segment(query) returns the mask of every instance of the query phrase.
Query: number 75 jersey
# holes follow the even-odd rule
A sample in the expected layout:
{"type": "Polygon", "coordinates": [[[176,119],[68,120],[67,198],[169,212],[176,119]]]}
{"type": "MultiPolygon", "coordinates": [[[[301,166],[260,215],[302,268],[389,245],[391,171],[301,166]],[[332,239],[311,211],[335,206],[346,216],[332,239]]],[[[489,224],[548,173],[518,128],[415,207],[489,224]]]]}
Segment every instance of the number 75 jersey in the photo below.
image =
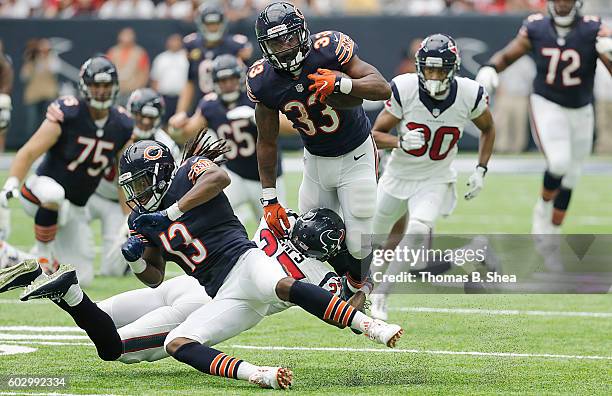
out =
{"type": "Polygon", "coordinates": [[[398,148],[393,150],[385,171],[391,177],[406,180],[427,180],[441,182],[455,182],[457,172],[450,166],[458,151],[457,144],[467,124],[484,113],[488,107],[489,98],[485,89],[478,83],[468,78],[456,77],[451,85],[449,94],[445,100],[435,100],[420,88],[417,74],[408,73],[396,77],[391,81],[392,96],[385,104],[385,110],[395,117],[401,120],[398,125],[398,134],[405,134],[408,130],[423,129],[425,144],[420,148],[408,151],[398,148]]]}

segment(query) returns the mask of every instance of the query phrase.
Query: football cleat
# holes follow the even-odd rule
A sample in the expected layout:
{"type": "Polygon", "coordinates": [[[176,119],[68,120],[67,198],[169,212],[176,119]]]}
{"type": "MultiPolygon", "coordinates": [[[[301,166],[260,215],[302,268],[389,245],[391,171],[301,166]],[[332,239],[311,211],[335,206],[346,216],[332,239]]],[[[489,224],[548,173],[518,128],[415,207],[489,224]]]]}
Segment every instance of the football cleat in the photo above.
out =
{"type": "Polygon", "coordinates": [[[0,270],[0,293],[17,288],[27,286],[42,274],[42,271],[36,259],[28,259],[16,265],[0,270]]]}
{"type": "Polygon", "coordinates": [[[257,369],[257,371],[250,376],[249,381],[251,383],[256,384],[263,388],[270,389],[286,389],[292,384],[293,374],[291,370],[287,368],[277,367],[270,367],[262,366],[257,369]]]}
{"type": "Polygon", "coordinates": [[[385,321],[388,319],[388,314],[387,299],[386,295],[382,294],[371,294],[370,297],[371,306],[370,307],[370,316],[375,319],[379,319],[385,321]]]}
{"type": "Polygon", "coordinates": [[[370,325],[367,329],[367,335],[370,339],[374,341],[385,345],[390,348],[394,348],[397,342],[401,337],[405,331],[398,325],[394,324],[389,324],[381,320],[375,319],[370,323],[370,325]]]}
{"type": "Polygon", "coordinates": [[[78,282],[75,268],[69,265],[62,264],[56,272],[46,277],[41,277],[37,279],[24,290],[20,297],[21,302],[33,299],[44,298],[48,298],[54,300],[58,300],[62,298],[73,284],[77,284],[78,282]]]}
{"type": "Polygon", "coordinates": [[[532,218],[532,234],[548,234],[552,233],[552,217],[553,205],[552,201],[546,202],[539,198],[534,208],[532,218]]]}

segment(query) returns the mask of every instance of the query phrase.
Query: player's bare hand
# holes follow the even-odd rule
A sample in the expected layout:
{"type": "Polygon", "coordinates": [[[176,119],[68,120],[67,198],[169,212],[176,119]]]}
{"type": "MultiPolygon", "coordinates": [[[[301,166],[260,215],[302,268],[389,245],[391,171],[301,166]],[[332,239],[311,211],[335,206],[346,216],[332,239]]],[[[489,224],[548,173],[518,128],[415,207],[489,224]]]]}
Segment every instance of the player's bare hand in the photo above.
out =
{"type": "Polygon", "coordinates": [[[186,112],[180,112],[173,115],[168,121],[169,129],[169,133],[172,135],[179,135],[182,133],[182,129],[187,125],[189,119],[186,112]]]}
{"type": "Polygon", "coordinates": [[[309,74],[308,78],[314,82],[309,86],[309,90],[315,92],[315,98],[324,104],[328,96],[335,92],[336,80],[338,77],[333,71],[326,69],[319,68],[316,73],[309,74]]]}
{"type": "Polygon", "coordinates": [[[270,228],[277,238],[282,238],[286,236],[286,230],[288,230],[290,226],[289,220],[286,211],[278,201],[275,199],[268,202],[264,207],[264,218],[269,228],[270,228]]]}
{"type": "Polygon", "coordinates": [[[466,200],[470,200],[474,198],[479,194],[483,187],[484,183],[484,177],[487,171],[485,167],[481,166],[477,166],[476,169],[470,177],[469,177],[467,185],[469,190],[464,197],[466,200]]]}
{"type": "Polygon", "coordinates": [[[408,151],[419,149],[425,145],[424,128],[418,128],[407,131],[406,133],[400,134],[399,139],[399,148],[400,148],[407,152],[408,151]]]}

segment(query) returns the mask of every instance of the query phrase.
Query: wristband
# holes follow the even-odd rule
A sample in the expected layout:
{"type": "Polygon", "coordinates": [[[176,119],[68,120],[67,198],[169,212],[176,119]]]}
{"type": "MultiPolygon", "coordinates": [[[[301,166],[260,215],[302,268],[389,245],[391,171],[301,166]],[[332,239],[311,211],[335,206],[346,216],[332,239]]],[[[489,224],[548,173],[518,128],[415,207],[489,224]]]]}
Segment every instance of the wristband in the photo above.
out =
{"type": "Polygon", "coordinates": [[[181,217],[184,213],[179,209],[178,202],[176,202],[168,208],[166,210],[166,214],[168,218],[172,221],[174,221],[181,217]]]}
{"type": "Polygon", "coordinates": [[[139,274],[145,271],[147,266],[146,262],[143,258],[139,258],[139,259],[133,262],[127,262],[129,266],[134,274],[139,274]]]}
{"type": "Polygon", "coordinates": [[[340,93],[346,94],[348,95],[352,91],[353,85],[352,79],[346,78],[341,78],[340,81],[339,85],[339,89],[340,93]]]}
{"type": "Polygon", "coordinates": [[[262,193],[262,200],[267,201],[271,200],[277,197],[277,195],[276,188],[272,187],[268,188],[263,188],[262,193]]]}

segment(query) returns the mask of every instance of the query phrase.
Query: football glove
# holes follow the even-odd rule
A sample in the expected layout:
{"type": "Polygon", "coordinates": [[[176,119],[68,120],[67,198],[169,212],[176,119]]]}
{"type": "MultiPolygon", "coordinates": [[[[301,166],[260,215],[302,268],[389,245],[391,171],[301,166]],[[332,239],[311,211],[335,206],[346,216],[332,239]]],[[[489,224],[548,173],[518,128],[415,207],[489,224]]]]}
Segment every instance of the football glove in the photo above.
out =
{"type": "Polygon", "coordinates": [[[481,67],[476,76],[475,80],[483,86],[487,92],[492,93],[498,87],[499,83],[499,79],[498,74],[496,70],[493,66],[486,65],[486,66],[481,67]]]}
{"type": "Polygon", "coordinates": [[[464,197],[466,200],[470,200],[476,197],[480,192],[483,187],[484,183],[484,177],[487,171],[487,168],[481,165],[478,165],[472,175],[469,177],[467,185],[469,189],[467,193],[466,193],[464,197]]]}
{"type": "Polygon", "coordinates": [[[600,55],[605,56],[611,61],[612,61],[612,37],[597,37],[595,46],[597,51],[600,55]]]}
{"type": "Polygon", "coordinates": [[[183,213],[178,207],[178,203],[176,203],[164,210],[151,213],[140,214],[133,222],[133,226],[136,231],[148,234],[158,234],[158,233],[166,230],[171,223],[183,215],[183,213]]]}
{"type": "Polygon", "coordinates": [[[286,232],[290,227],[289,219],[285,210],[276,198],[265,201],[262,198],[262,202],[264,211],[264,218],[268,226],[277,238],[283,238],[286,236],[286,232]]]}
{"type": "Polygon", "coordinates": [[[8,201],[10,198],[17,197],[18,193],[19,181],[16,177],[9,177],[6,181],[0,193],[0,207],[4,208],[8,208],[8,201]]]}
{"type": "Polygon", "coordinates": [[[339,84],[335,84],[340,78],[330,70],[326,69],[318,68],[317,73],[309,74],[308,78],[314,82],[309,87],[309,91],[315,91],[315,98],[322,103],[326,103],[325,102],[328,96],[335,92],[339,92],[339,84]]]}
{"type": "Polygon", "coordinates": [[[406,133],[400,134],[398,147],[405,151],[409,151],[417,149],[423,147],[425,143],[424,132],[424,128],[416,128],[418,129],[408,130],[406,133]]]}
{"type": "Polygon", "coordinates": [[[146,240],[143,236],[139,235],[132,235],[125,241],[121,247],[121,251],[123,256],[128,263],[134,262],[140,259],[144,253],[146,240]]]}

